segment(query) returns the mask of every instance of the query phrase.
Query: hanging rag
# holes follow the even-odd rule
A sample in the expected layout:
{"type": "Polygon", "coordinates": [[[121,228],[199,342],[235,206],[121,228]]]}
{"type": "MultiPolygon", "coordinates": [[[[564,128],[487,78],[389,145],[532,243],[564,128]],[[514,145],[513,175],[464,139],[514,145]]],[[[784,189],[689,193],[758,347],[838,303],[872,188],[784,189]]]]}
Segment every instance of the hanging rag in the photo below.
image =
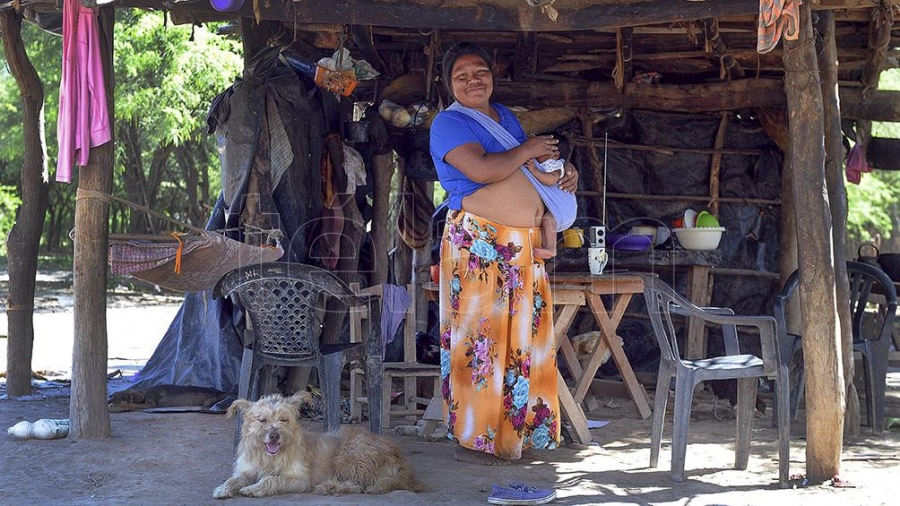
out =
{"type": "Polygon", "coordinates": [[[86,166],[89,160],[89,150],[112,140],[112,131],[109,118],[102,60],[100,52],[97,10],[83,6],[78,0],[63,0],[63,23],[62,60],[57,131],[59,149],[57,162],[56,181],[70,183],[72,178],[73,165],[86,166]]]}
{"type": "Polygon", "coordinates": [[[358,151],[343,142],[343,168],[347,177],[347,184],[346,193],[350,195],[355,195],[357,187],[366,185],[366,171],[364,162],[362,156],[358,151]]]}
{"type": "Polygon", "coordinates": [[[327,269],[335,269],[340,258],[341,240],[344,223],[344,214],[342,208],[343,202],[337,194],[341,193],[337,187],[334,163],[327,149],[322,151],[322,157],[320,165],[320,172],[322,181],[323,205],[320,216],[320,227],[313,232],[314,236],[310,239],[310,258],[319,258],[327,269]]]}
{"type": "Polygon", "coordinates": [[[867,162],[865,151],[862,148],[860,143],[856,143],[849,151],[846,162],[846,177],[849,182],[859,185],[861,181],[861,174],[865,172],[870,172],[874,169],[867,162]]]}
{"type": "Polygon", "coordinates": [[[758,38],[757,51],[761,54],[767,53],[774,49],[782,37],[786,40],[797,40],[799,36],[799,16],[798,7],[802,4],[802,0],[760,0],[758,24],[758,38]]]}
{"type": "Polygon", "coordinates": [[[406,316],[406,313],[411,303],[411,296],[407,291],[405,287],[392,284],[382,284],[382,317],[381,322],[382,344],[382,356],[384,356],[385,350],[387,345],[394,341],[397,330],[406,316]]]}
{"type": "Polygon", "coordinates": [[[397,228],[401,238],[410,248],[418,249],[426,246],[431,236],[431,218],[435,209],[433,201],[426,187],[427,181],[415,180],[404,178],[403,189],[397,219],[397,228]]]}
{"type": "MultiPolygon", "coordinates": [[[[577,202],[574,194],[563,191],[556,185],[545,185],[538,181],[524,165],[521,169],[542,199],[548,211],[552,213],[557,223],[557,232],[567,229],[574,223],[577,211],[577,202]]],[[[521,144],[511,134],[488,116],[480,111],[463,106],[459,102],[455,102],[446,109],[463,113],[475,120],[500,142],[508,150],[521,144]]],[[[542,164],[536,160],[532,159],[539,169],[545,172],[542,164]]]]}

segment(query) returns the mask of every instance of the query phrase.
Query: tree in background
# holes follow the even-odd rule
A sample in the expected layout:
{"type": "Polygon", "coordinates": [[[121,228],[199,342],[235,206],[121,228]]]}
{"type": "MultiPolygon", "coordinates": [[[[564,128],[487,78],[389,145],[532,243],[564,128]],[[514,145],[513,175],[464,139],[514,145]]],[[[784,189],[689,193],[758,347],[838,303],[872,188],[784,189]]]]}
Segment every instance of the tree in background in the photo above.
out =
{"type": "MultiPolygon", "coordinates": [[[[167,27],[163,15],[144,11],[121,10],[116,13],[114,58],[115,76],[117,172],[115,194],[125,193],[128,200],[167,212],[184,221],[203,224],[211,197],[210,168],[216,159],[215,145],[204,129],[206,112],[212,99],[232,83],[242,66],[239,43],[218,37],[202,27],[167,27]]],[[[30,393],[32,343],[34,337],[32,316],[38,255],[45,215],[49,218],[44,248],[60,249],[74,223],[74,193],[77,185],[48,184],[48,164],[55,165],[58,147],[55,127],[45,133],[44,124],[56,125],[61,63],[61,38],[29,25],[22,26],[23,15],[15,8],[0,11],[0,33],[4,48],[4,68],[0,75],[0,159],[0,205],[5,213],[0,225],[11,227],[6,245],[10,276],[10,293],[7,307],[9,331],[7,390],[12,397],[30,393]],[[6,207],[17,206],[13,225],[5,225],[9,219],[6,207]],[[7,188],[16,188],[16,195],[9,194],[7,188]]],[[[110,227],[112,231],[154,232],[153,224],[130,210],[111,210],[110,227]]]]}
{"type": "MultiPolygon", "coordinates": [[[[163,13],[121,9],[116,12],[114,61],[116,76],[115,100],[116,160],[115,193],[133,202],[153,208],[183,221],[202,226],[220,187],[215,139],[205,133],[205,117],[213,98],[233,83],[243,67],[241,41],[215,35],[218,25],[196,26],[174,26],[167,24],[163,13]]],[[[19,179],[24,161],[23,119],[17,85],[7,70],[9,64],[0,53],[0,194],[0,207],[20,195],[19,179]]],[[[49,165],[55,167],[57,148],[56,124],[60,75],[61,38],[26,22],[22,27],[22,39],[46,91],[43,119],[47,125],[46,141],[49,165]]],[[[41,246],[44,251],[72,251],[67,235],[74,223],[74,185],[51,183],[49,191],[49,205],[41,246]]],[[[111,232],[159,232],[163,227],[148,221],[146,216],[115,204],[110,212],[111,232]]],[[[4,237],[9,230],[0,229],[4,237]]]]}
{"type": "MultiPolygon", "coordinates": [[[[115,47],[117,168],[120,172],[125,198],[197,226],[203,226],[208,214],[208,207],[217,195],[220,184],[218,177],[211,181],[210,174],[218,175],[215,139],[206,133],[206,116],[213,98],[233,83],[243,67],[240,41],[222,38],[202,27],[167,27],[162,15],[139,10],[117,12],[115,47]]],[[[155,233],[168,226],[152,222],[144,213],[128,209],[115,214],[113,230],[134,233],[155,233]]]]}
{"type": "MultiPolygon", "coordinates": [[[[889,251],[900,253],[900,172],[888,170],[877,170],[863,175],[859,185],[847,184],[848,202],[848,237],[847,252],[848,258],[856,258],[858,246],[865,242],[875,242],[884,253],[889,251]]],[[[872,122],[872,137],[900,138],[900,123],[872,122]]],[[[891,69],[882,72],[878,89],[900,91],[900,69],[891,69]]],[[[900,169],[900,164],[895,168],[900,169]]]]}
{"type": "Polygon", "coordinates": [[[22,107],[22,125],[23,149],[19,188],[21,199],[15,214],[16,219],[6,239],[8,254],[10,283],[7,307],[9,330],[7,384],[7,393],[13,397],[31,393],[31,363],[34,334],[33,317],[37,257],[46,208],[48,191],[47,160],[43,118],[44,90],[41,80],[25,49],[21,34],[22,15],[19,11],[11,9],[0,12],[0,30],[6,60],[19,91],[17,103],[22,107]]]}

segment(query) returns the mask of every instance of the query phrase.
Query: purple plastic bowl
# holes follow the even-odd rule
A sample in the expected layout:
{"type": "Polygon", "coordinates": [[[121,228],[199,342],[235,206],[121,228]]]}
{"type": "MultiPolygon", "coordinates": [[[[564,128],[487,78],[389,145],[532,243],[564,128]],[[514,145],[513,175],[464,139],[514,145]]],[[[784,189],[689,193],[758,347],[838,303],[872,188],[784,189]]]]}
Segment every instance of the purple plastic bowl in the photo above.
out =
{"type": "Polygon", "coordinates": [[[227,12],[239,10],[244,4],[244,0],[210,0],[212,7],[216,10],[220,12],[227,12]]]}
{"type": "Polygon", "coordinates": [[[652,236],[646,235],[616,234],[607,234],[607,243],[608,247],[614,250],[627,251],[644,251],[650,248],[652,244],[652,236]]]}

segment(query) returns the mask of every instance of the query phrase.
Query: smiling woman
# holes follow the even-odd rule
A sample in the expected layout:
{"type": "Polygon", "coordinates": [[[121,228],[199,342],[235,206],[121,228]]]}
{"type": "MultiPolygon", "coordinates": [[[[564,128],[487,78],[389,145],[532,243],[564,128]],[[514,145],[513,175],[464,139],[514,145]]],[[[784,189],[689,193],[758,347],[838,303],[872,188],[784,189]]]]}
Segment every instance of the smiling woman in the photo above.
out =
{"type": "MultiPolygon", "coordinates": [[[[521,125],[509,109],[490,100],[493,90],[492,61],[481,47],[462,42],[450,48],[442,61],[444,82],[456,102],[436,117],[431,128],[431,153],[442,185],[448,194],[450,209],[441,246],[440,283],[441,377],[449,439],[459,443],[456,459],[486,465],[500,465],[521,457],[523,449],[554,449],[559,445],[561,424],[557,392],[557,373],[552,325],[552,298],[543,260],[537,253],[543,246],[539,226],[544,214],[544,202],[523,166],[535,158],[556,155],[558,141],[548,136],[526,138],[521,125]]],[[[560,189],[571,192],[577,185],[577,172],[570,166],[559,182],[560,189]]]]}

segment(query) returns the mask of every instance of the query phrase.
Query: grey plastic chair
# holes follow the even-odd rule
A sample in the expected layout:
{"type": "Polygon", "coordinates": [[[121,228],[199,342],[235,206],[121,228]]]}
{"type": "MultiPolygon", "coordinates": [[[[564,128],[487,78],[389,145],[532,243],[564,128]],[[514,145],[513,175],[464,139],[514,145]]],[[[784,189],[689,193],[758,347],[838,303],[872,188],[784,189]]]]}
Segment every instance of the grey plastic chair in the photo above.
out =
{"type": "Polygon", "coordinates": [[[333,273],[310,265],[285,263],[268,263],[243,267],[229,272],[217,283],[213,293],[216,297],[234,296],[247,313],[252,324],[253,340],[245,345],[241,366],[238,397],[252,400],[257,399],[268,390],[261,387],[260,369],[266,365],[299,366],[315,366],[318,370],[320,387],[324,397],[324,425],[326,431],[337,429],[340,423],[340,386],[342,369],[350,353],[364,350],[367,376],[367,393],[370,404],[369,420],[371,432],[381,433],[381,380],[382,360],[380,326],[380,298],[376,296],[358,296],[333,273]],[[330,297],[340,301],[344,311],[351,307],[368,306],[369,314],[374,316],[367,320],[362,343],[319,344],[320,324],[318,316],[326,306],[324,297],[330,297]]]}
{"type": "MultiPolygon", "coordinates": [[[[863,361],[867,422],[876,434],[882,433],[884,422],[884,402],[887,365],[897,303],[896,290],[892,281],[880,268],[861,262],[847,261],[850,295],[850,309],[853,349],[861,354],[863,361]]],[[[779,323],[781,348],[780,352],[782,363],[789,364],[795,352],[802,351],[800,334],[787,333],[785,309],[799,284],[799,274],[796,270],[789,277],[774,302],[774,314],[779,323]]],[[[799,406],[799,400],[803,393],[805,379],[801,363],[798,377],[792,382],[791,389],[790,418],[796,419],[799,406]]]]}
{"type": "Polygon", "coordinates": [[[730,308],[702,308],[693,304],[660,279],[652,275],[643,275],[645,302],[661,352],[652,427],[650,467],[657,467],[669,390],[671,379],[675,377],[675,396],[672,444],[671,478],[675,481],[683,481],[688,429],[694,388],[700,381],[731,379],[738,380],[737,421],[737,432],[735,452],[735,469],[747,469],[758,378],[763,377],[774,379],[781,414],[778,420],[779,444],[779,481],[782,487],[787,486],[789,463],[789,421],[787,417],[788,393],[787,369],[782,365],[778,354],[776,320],[770,316],[735,316],[730,308]],[[725,342],[726,355],[696,360],[682,359],[679,351],[675,320],[679,315],[702,320],[707,323],[721,326],[725,342]],[[741,353],[737,330],[740,326],[758,329],[763,357],[741,353]]]}

